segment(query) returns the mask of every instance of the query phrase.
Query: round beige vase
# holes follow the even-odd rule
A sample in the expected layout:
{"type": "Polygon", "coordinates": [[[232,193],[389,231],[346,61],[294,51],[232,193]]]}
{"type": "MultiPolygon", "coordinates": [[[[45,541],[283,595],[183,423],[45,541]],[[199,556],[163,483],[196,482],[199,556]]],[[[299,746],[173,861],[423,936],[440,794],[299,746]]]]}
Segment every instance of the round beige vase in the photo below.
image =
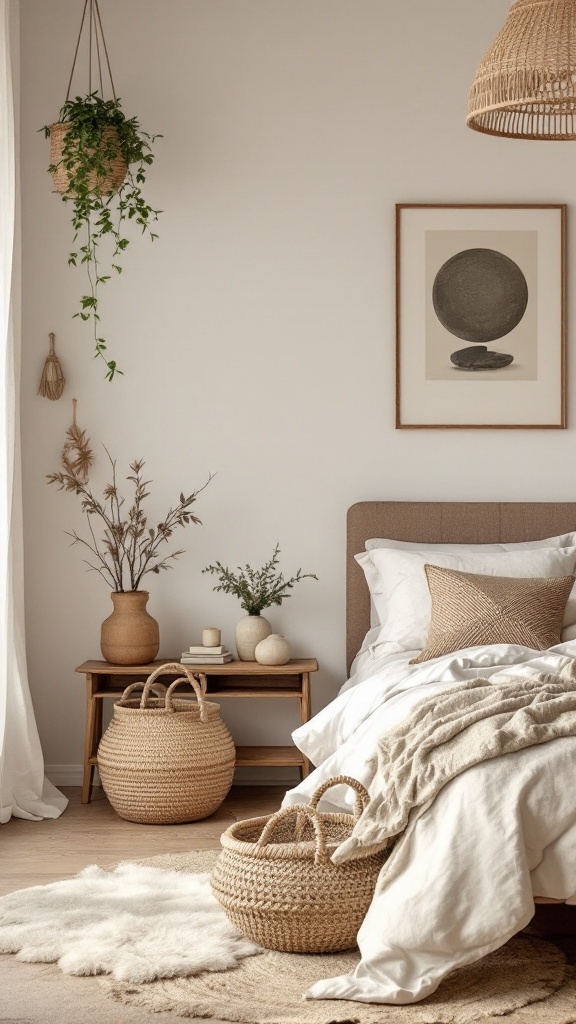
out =
{"type": "Polygon", "coordinates": [[[286,664],[290,659],[290,645],[284,636],[277,634],[270,634],[256,646],[255,653],[255,658],[258,663],[269,666],[286,664]]]}
{"type": "Polygon", "coordinates": [[[125,592],[112,592],[111,596],[114,607],[112,614],[101,624],[101,651],[105,660],[113,664],[124,665],[141,665],[153,662],[159,650],[159,627],[157,622],[146,610],[149,594],[145,591],[129,591],[125,592]]]}
{"type": "Polygon", "coordinates": [[[260,642],[271,633],[272,629],[271,625],[267,619],[259,614],[247,615],[240,619],[236,627],[236,632],[235,636],[237,653],[240,660],[249,661],[255,661],[255,648],[260,642]]]}

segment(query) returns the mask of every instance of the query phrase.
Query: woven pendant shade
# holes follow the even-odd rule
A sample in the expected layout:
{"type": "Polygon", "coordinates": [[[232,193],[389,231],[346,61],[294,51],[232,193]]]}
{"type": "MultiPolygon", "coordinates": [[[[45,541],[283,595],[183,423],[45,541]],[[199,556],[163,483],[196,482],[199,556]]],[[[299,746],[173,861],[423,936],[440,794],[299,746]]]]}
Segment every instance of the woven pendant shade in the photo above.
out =
{"type": "Polygon", "coordinates": [[[467,119],[469,128],[488,134],[522,139],[545,140],[576,140],[576,0],[515,0],[503,27],[481,62],[471,89],[467,119]]]}

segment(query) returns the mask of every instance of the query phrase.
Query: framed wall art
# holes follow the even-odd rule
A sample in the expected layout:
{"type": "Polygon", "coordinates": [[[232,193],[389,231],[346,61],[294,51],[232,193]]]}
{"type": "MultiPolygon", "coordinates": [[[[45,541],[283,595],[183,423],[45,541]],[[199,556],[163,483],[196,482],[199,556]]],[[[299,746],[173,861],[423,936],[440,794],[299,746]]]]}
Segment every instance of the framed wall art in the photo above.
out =
{"type": "Polygon", "coordinates": [[[397,428],[509,428],[559,429],[566,428],[565,351],[566,347],[565,280],[566,205],[446,205],[400,204],[396,208],[396,304],[397,326],[396,421],[397,428]]]}

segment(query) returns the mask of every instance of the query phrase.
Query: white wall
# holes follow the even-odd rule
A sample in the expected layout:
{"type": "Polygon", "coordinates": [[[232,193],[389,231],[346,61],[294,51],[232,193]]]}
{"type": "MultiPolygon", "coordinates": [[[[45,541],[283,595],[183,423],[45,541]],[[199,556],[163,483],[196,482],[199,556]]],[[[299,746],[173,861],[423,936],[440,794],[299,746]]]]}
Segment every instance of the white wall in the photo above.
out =
{"type": "MultiPolygon", "coordinates": [[[[344,677],[344,557],[346,508],[362,499],[574,500],[574,432],[394,431],[394,203],[399,202],[569,202],[574,198],[575,152],[570,144],[529,144],[481,137],[463,126],[467,94],[477,62],[507,13],[508,0],[190,0],[102,0],[101,6],[117,88],[128,114],[137,113],[145,129],[163,133],[147,192],[162,214],[157,244],[137,241],[127,250],[123,278],[110,283],[103,310],[107,338],[126,375],[109,385],[91,356],[90,331],[71,319],[84,284],[82,272],[67,269],[68,210],[50,191],[47,144],[36,130],[56,116],[64,96],[81,11],[77,0],[22,0],[22,109],[24,296],[22,384],[28,652],[32,689],[48,765],[80,763],[85,690],[73,667],[98,653],[99,624],[109,611],[109,596],[100,578],[85,574],[78,549],[69,549],[63,530],[81,526],[76,500],[45,485],[45,474],[56,467],[73,396],[79,399],[79,418],[96,447],[105,442],[123,466],[134,456],[145,456],[152,484],[154,519],[180,492],[203,483],[209,469],[219,473],[197,506],[205,524],[179,537],[188,550],[171,575],[151,578],[150,609],[161,622],[162,656],[171,655],[198,638],[202,624],[221,623],[228,643],[241,610],[234,598],[214,593],[201,568],[211,561],[263,563],[279,539],[285,571],[316,571],[321,581],[301,583],[287,603],[269,615],[276,630],[287,633],[297,654],[317,655],[322,669],[313,687],[316,709],[333,696],[344,677]],[[59,404],[36,396],[49,331],[53,329],[70,384],[59,404]]],[[[227,711],[239,740],[280,742],[295,720],[262,705],[258,721],[240,707],[227,711]]],[[[574,392],[569,379],[570,425],[574,422],[574,392]]]]}

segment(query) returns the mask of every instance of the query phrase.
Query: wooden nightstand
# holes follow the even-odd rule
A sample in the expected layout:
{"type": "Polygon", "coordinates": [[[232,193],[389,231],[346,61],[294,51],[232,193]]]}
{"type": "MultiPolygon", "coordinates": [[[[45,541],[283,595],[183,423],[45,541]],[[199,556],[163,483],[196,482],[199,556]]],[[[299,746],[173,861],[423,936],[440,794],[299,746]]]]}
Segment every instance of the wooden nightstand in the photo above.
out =
{"type": "MultiPolygon", "coordinates": [[[[282,666],[263,666],[256,662],[234,661],[221,665],[192,665],[193,672],[203,672],[208,678],[208,697],[217,700],[224,698],[246,698],[297,699],[300,703],[300,719],[302,724],[310,720],[310,674],[318,670],[316,659],[295,659],[282,666]]],[[[136,666],[117,666],[104,661],[86,661],[76,668],[76,672],[85,675],[87,696],[82,796],[82,803],[90,803],[98,747],[102,734],[102,711],[104,698],[117,699],[129,683],[146,679],[156,667],[180,659],[161,659],[151,664],[136,666]]],[[[236,766],[281,766],[298,767],[303,779],[310,771],[308,760],[293,746],[258,746],[254,747],[237,747],[236,766]]],[[[167,675],[161,679],[168,682],[178,675],[167,675]]]]}

